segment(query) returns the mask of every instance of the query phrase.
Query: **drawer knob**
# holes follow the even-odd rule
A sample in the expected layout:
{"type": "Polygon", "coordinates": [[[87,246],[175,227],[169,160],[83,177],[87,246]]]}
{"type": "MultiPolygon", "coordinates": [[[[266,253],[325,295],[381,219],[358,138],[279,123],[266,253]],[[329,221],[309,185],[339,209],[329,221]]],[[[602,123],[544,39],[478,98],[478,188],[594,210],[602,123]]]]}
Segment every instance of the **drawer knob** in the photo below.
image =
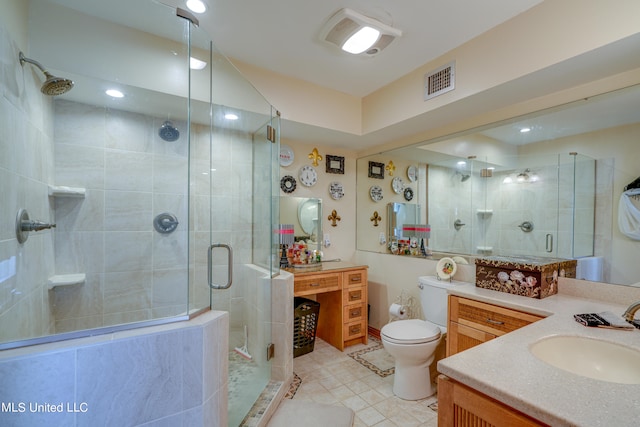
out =
{"type": "Polygon", "coordinates": [[[312,287],[316,287],[320,286],[320,283],[310,283],[309,286],[312,287]]]}
{"type": "Polygon", "coordinates": [[[350,334],[355,334],[360,332],[360,325],[354,325],[356,326],[352,326],[348,329],[350,330],[350,334]]]}
{"type": "Polygon", "coordinates": [[[356,317],[360,316],[361,312],[359,308],[357,309],[355,309],[351,310],[351,314],[350,312],[351,317],[356,317]]]}
{"type": "Polygon", "coordinates": [[[495,325],[504,325],[504,322],[502,321],[498,321],[487,318],[486,320],[488,324],[489,323],[495,325]]]}

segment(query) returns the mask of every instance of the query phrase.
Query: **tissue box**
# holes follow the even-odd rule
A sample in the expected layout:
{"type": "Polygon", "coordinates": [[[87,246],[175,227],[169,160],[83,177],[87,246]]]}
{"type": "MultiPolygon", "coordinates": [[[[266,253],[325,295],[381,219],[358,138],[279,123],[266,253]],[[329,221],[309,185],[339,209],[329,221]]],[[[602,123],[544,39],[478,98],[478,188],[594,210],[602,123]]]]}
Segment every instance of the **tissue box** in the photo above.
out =
{"type": "Polygon", "coordinates": [[[512,257],[494,256],[475,259],[476,267],[476,286],[482,288],[540,299],[558,293],[558,277],[576,278],[577,260],[534,257],[512,257]]]}

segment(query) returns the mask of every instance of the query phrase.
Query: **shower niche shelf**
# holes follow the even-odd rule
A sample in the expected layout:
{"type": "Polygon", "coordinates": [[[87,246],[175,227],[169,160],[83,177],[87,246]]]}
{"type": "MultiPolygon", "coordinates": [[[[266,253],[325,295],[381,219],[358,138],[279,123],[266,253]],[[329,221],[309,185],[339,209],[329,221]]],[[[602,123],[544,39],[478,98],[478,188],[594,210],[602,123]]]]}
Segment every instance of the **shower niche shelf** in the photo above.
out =
{"type": "Polygon", "coordinates": [[[86,280],[86,273],[78,273],[76,274],[55,275],[48,278],[48,290],[54,290],[57,288],[84,284],[86,280]]]}
{"type": "Polygon", "coordinates": [[[50,185],[48,189],[50,197],[56,197],[79,198],[85,198],[86,189],[78,187],[56,186],[52,186],[50,185]]]}
{"type": "Polygon", "coordinates": [[[488,217],[492,215],[493,214],[493,210],[491,209],[477,209],[476,212],[478,215],[484,218],[484,217],[488,217]]]}

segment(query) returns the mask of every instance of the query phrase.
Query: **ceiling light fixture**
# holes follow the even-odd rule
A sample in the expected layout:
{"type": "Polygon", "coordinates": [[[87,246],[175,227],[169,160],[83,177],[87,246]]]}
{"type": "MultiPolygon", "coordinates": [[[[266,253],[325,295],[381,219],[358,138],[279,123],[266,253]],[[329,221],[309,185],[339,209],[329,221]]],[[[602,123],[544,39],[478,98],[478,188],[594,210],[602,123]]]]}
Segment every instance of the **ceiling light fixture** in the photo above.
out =
{"type": "Polygon", "coordinates": [[[227,113],[224,115],[225,119],[230,120],[237,120],[239,118],[238,115],[237,115],[233,113],[227,113]]]}
{"type": "Polygon", "coordinates": [[[193,57],[190,57],[190,68],[196,70],[201,70],[205,68],[207,64],[207,62],[198,59],[193,57]]]}
{"type": "Polygon", "coordinates": [[[124,96],[124,94],[120,91],[116,89],[109,89],[104,92],[109,96],[110,96],[114,98],[123,98],[124,96]]]}
{"type": "Polygon", "coordinates": [[[531,128],[527,127],[523,127],[525,128],[521,128],[520,131],[522,133],[526,133],[531,131],[531,128]]]}
{"type": "Polygon", "coordinates": [[[201,0],[187,0],[186,5],[188,9],[195,13],[201,14],[205,12],[207,8],[206,4],[201,0]]]}
{"type": "Polygon", "coordinates": [[[335,13],[326,23],[320,32],[320,39],[324,41],[340,47],[344,51],[354,54],[358,54],[375,55],[388,46],[396,38],[402,35],[401,31],[372,18],[363,15],[348,8],[344,8],[335,13]]]}

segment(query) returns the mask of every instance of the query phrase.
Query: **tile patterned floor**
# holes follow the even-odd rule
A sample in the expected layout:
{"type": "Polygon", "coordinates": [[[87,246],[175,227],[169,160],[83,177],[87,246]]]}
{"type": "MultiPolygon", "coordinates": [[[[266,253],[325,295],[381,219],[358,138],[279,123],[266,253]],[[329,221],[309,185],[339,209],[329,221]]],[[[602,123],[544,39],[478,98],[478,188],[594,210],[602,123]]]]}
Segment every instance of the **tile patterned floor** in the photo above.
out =
{"type": "Polygon", "coordinates": [[[348,355],[360,351],[368,347],[381,345],[378,340],[370,340],[368,346],[360,345],[348,347],[345,352],[341,352],[320,339],[316,339],[314,351],[294,359],[294,371],[297,377],[294,381],[287,397],[334,405],[342,405],[353,409],[356,415],[354,427],[374,426],[379,427],[437,427],[437,398],[432,397],[417,401],[405,401],[394,396],[392,390],[394,375],[380,376],[348,355]]]}

